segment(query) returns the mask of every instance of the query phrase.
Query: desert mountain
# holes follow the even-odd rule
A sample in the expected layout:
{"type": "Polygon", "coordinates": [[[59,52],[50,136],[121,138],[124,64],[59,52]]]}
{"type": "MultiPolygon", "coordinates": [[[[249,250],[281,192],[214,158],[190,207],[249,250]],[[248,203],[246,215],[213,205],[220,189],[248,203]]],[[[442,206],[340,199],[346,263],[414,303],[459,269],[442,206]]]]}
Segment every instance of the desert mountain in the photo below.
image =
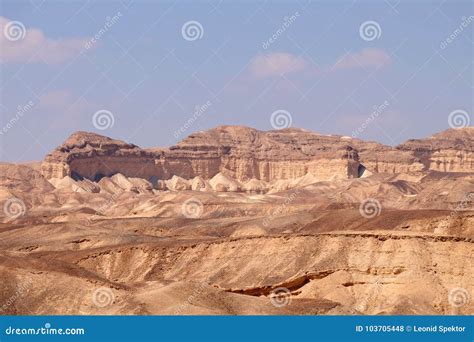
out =
{"type": "Polygon", "coordinates": [[[193,134],[172,147],[144,149],[130,143],[87,132],[76,132],[44,158],[41,167],[0,163],[0,197],[3,207],[0,218],[0,289],[1,314],[473,314],[474,190],[474,131],[472,127],[448,130],[424,139],[414,139],[394,147],[338,135],[323,135],[295,128],[266,132],[247,127],[224,126],[193,134]]]}
{"type": "Polygon", "coordinates": [[[246,182],[252,179],[270,182],[301,177],[310,174],[319,180],[358,178],[367,170],[371,172],[396,173],[415,171],[472,172],[474,165],[473,149],[474,137],[473,128],[451,129],[428,138],[419,140],[411,140],[395,148],[344,136],[323,135],[300,129],[291,128],[282,130],[265,132],[246,127],[234,126],[222,126],[208,131],[192,134],[176,145],[165,149],[142,149],[135,145],[112,139],[92,133],[82,132],[74,133],[60,146],[46,157],[42,167],[42,173],[47,178],[61,178],[66,176],[98,180],[102,177],[120,173],[128,177],[143,178],[154,183],[158,180],[166,180],[176,176],[189,180],[199,176],[208,181],[219,173],[224,173],[240,182],[246,182]]]}

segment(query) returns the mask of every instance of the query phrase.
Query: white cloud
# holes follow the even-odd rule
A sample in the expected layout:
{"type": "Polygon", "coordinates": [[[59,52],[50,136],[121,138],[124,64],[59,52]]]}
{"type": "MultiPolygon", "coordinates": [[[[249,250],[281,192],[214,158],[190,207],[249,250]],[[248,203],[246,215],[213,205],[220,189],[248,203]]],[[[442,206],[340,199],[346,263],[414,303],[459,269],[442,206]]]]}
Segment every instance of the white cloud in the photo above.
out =
{"type": "Polygon", "coordinates": [[[287,53],[271,53],[269,54],[259,55],[255,57],[251,65],[250,64],[250,69],[253,75],[259,78],[263,78],[273,76],[278,76],[282,74],[292,73],[296,72],[301,71],[307,66],[307,62],[301,57],[297,57],[291,54],[287,53]]]}
{"type": "Polygon", "coordinates": [[[313,72],[311,74],[317,74],[321,72],[328,72],[351,69],[369,68],[373,67],[377,68],[385,66],[391,62],[391,58],[384,50],[376,48],[367,48],[356,52],[346,54],[337,59],[335,63],[329,66],[319,69],[311,67],[311,63],[306,60],[302,57],[298,57],[288,53],[278,52],[280,53],[272,53],[261,55],[257,55],[251,63],[250,68],[252,75],[258,78],[264,78],[284,74],[300,72],[304,70],[313,72]]]}
{"type": "Polygon", "coordinates": [[[361,68],[374,67],[378,68],[389,64],[391,60],[390,57],[384,50],[375,48],[367,48],[357,52],[353,53],[349,53],[339,58],[335,64],[331,68],[331,70],[337,70],[350,69],[361,68]]]}
{"type": "Polygon", "coordinates": [[[51,39],[45,36],[41,30],[33,28],[26,29],[20,25],[16,27],[17,31],[9,31],[9,23],[11,22],[8,18],[0,17],[0,61],[3,63],[38,63],[55,64],[64,62],[76,56],[84,47],[84,45],[88,40],[87,38],[81,39],[51,39]]]}

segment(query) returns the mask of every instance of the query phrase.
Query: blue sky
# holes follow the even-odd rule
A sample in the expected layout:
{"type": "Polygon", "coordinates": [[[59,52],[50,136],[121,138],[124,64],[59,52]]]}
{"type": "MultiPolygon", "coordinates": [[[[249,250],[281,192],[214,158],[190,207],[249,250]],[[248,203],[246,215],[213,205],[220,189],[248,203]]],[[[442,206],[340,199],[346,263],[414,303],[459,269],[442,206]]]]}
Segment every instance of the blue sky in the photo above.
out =
{"type": "Polygon", "coordinates": [[[220,125],[245,125],[264,130],[273,129],[272,114],[277,111],[291,117],[291,125],[325,134],[353,135],[357,129],[359,138],[395,145],[408,139],[427,136],[450,127],[448,117],[451,112],[462,110],[473,123],[473,4],[469,1],[235,1],[231,2],[209,1],[17,1],[1,1],[0,102],[0,160],[13,162],[39,160],[76,130],[91,131],[131,142],[143,147],[166,146],[174,144],[186,135],[220,125]],[[114,119],[101,126],[93,118],[97,111],[114,119]],[[190,31],[183,30],[183,25],[192,21],[190,31]],[[8,31],[14,22],[20,31],[8,31]],[[198,34],[193,36],[193,24],[198,34]]]}

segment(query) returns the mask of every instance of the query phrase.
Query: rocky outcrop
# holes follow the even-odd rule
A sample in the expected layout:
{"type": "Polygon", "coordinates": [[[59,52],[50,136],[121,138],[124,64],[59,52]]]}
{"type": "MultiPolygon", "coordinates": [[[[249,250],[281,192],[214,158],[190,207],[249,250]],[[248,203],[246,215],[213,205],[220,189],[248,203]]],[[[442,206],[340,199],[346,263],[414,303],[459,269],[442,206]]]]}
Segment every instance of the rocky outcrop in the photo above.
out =
{"type": "Polygon", "coordinates": [[[19,191],[28,193],[34,191],[50,191],[55,188],[41,175],[41,173],[27,166],[0,162],[0,187],[6,190],[19,191]]]}
{"type": "Polygon", "coordinates": [[[452,129],[441,132],[425,139],[412,139],[403,144],[398,146],[397,150],[411,153],[418,158],[426,170],[431,170],[445,172],[472,172],[474,169],[474,127],[468,127],[461,129],[452,129]]]}
{"type": "Polygon", "coordinates": [[[373,142],[367,142],[356,139],[352,139],[352,145],[358,152],[359,159],[364,168],[373,173],[404,173],[422,171],[459,172],[472,172],[474,168],[474,127],[467,127],[458,129],[449,129],[424,139],[412,139],[394,148],[373,142]]]}
{"type": "Polygon", "coordinates": [[[319,181],[364,177],[373,173],[403,173],[432,170],[446,172],[472,172],[474,168],[474,135],[473,128],[451,129],[425,139],[411,140],[396,147],[335,135],[325,135],[294,128],[266,132],[246,127],[234,126],[222,126],[206,131],[192,134],[176,145],[162,149],[143,149],[138,146],[92,133],[82,132],[75,133],[53,152],[47,155],[42,165],[42,173],[47,178],[62,178],[68,176],[76,180],[84,178],[97,181],[104,177],[120,173],[127,177],[146,179],[156,188],[167,188],[172,190],[211,189],[260,191],[267,187],[257,181],[277,183],[283,188],[288,188],[298,183],[304,185],[319,181]],[[248,186],[243,185],[252,180],[248,186]],[[296,181],[303,177],[304,181],[296,181]]]}
{"type": "Polygon", "coordinates": [[[120,173],[128,177],[137,177],[146,179],[155,184],[159,180],[166,180],[176,176],[189,180],[198,176],[208,180],[221,173],[240,182],[246,182],[252,179],[262,180],[267,182],[301,177],[309,173],[322,180],[338,178],[344,179],[357,177],[359,165],[357,153],[349,143],[337,136],[326,136],[297,129],[263,132],[252,128],[233,126],[222,126],[209,131],[193,134],[178,144],[167,149],[142,149],[134,145],[91,133],[81,132],[75,133],[53,152],[47,155],[42,165],[42,171],[46,178],[59,178],[70,176],[75,179],[85,178],[94,180],[120,173]]]}

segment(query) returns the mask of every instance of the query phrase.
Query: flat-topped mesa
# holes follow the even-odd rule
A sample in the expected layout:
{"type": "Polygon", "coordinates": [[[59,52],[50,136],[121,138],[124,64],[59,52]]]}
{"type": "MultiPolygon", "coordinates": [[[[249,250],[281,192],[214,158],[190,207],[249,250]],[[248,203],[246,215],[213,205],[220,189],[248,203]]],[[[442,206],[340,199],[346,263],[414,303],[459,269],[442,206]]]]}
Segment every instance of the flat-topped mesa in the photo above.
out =
{"type": "Polygon", "coordinates": [[[359,163],[357,153],[347,141],[338,136],[326,136],[297,129],[263,132],[252,128],[236,126],[221,126],[208,131],[195,133],[167,149],[142,149],[137,146],[91,133],[79,132],[75,133],[51,153],[47,155],[42,165],[42,172],[48,178],[61,178],[67,176],[95,180],[118,173],[131,177],[144,178],[154,182],[159,179],[169,179],[174,175],[189,179],[199,176],[208,180],[220,172],[224,173],[242,182],[254,179],[268,181],[298,178],[309,173],[322,180],[341,178],[345,179],[359,176],[359,163]]]}
{"type": "Polygon", "coordinates": [[[412,139],[394,148],[373,142],[365,142],[360,140],[354,139],[352,144],[359,153],[360,162],[371,172],[384,173],[403,173],[417,171],[463,172],[474,172],[474,166],[473,156],[474,148],[474,128],[468,126],[467,128],[451,129],[438,133],[424,139],[412,139]]]}
{"type": "Polygon", "coordinates": [[[302,177],[308,174],[320,181],[361,177],[366,169],[371,172],[398,173],[433,170],[447,172],[473,172],[473,129],[469,128],[444,131],[426,139],[411,140],[395,148],[377,143],[336,135],[323,135],[300,129],[293,128],[270,131],[261,131],[251,128],[239,126],[221,126],[210,130],[192,134],[177,144],[168,148],[157,148],[143,149],[138,146],[92,133],[80,132],[75,133],[51,153],[47,155],[42,165],[42,174],[48,178],[61,178],[67,176],[97,180],[104,176],[109,176],[120,173],[128,177],[144,178],[155,184],[157,180],[169,180],[175,175],[191,181],[196,176],[208,181],[220,172],[243,183],[252,180],[271,182],[302,177]]]}
{"type": "Polygon", "coordinates": [[[391,147],[376,143],[359,141],[353,141],[354,147],[359,151],[359,159],[365,168],[373,173],[402,173],[422,171],[426,169],[419,159],[411,151],[402,151],[391,147]]]}
{"type": "Polygon", "coordinates": [[[427,170],[446,172],[473,172],[474,168],[474,127],[449,129],[424,139],[411,139],[403,144],[397,146],[397,150],[410,152],[417,157],[427,170]]]}
{"type": "Polygon", "coordinates": [[[236,126],[221,126],[205,132],[201,132],[191,135],[175,146],[170,148],[167,157],[188,157],[193,169],[202,177],[209,178],[219,172],[223,172],[240,181],[246,181],[252,179],[268,181],[297,178],[309,173],[323,180],[335,178],[346,178],[357,177],[359,164],[357,154],[347,141],[342,140],[338,137],[324,136],[298,129],[289,129],[263,132],[252,128],[236,126]],[[200,153],[204,158],[192,158],[200,153]]]}
{"type": "Polygon", "coordinates": [[[41,166],[42,174],[48,178],[61,178],[66,176],[70,176],[74,178],[87,178],[95,181],[105,175],[111,175],[117,173],[115,170],[127,169],[128,173],[135,173],[140,174],[142,168],[150,167],[154,166],[154,154],[148,152],[135,145],[96,134],[88,132],[75,132],[64,143],[46,156],[41,166]]]}

